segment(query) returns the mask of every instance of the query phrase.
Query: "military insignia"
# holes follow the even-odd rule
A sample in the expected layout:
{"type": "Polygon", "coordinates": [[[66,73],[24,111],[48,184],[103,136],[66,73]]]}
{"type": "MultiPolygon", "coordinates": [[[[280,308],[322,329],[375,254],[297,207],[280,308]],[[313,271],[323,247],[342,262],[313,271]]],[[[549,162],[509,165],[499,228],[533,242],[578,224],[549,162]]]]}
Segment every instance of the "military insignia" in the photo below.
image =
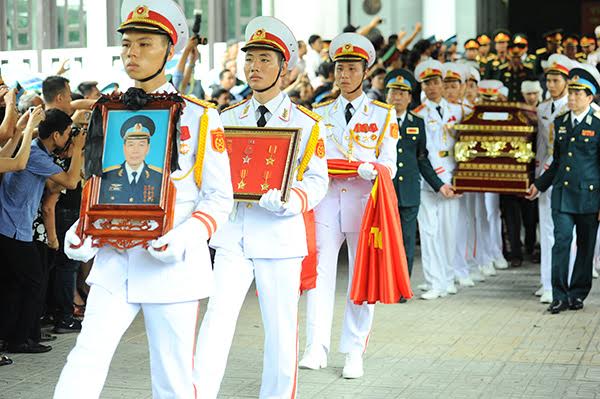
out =
{"type": "Polygon", "coordinates": [[[406,129],[406,133],[409,134],[414,135],[419,134],[419,128],[417,127],[409,127],[406,129]]]}
{"type": "Polygon", "coordinates": [[[376,134],[372,134],[370,137],[372,141],[373,139],[373,141],[377,139],[377,135],[376,134]]]}
{"type": "Polygon", "coordinates": [[[191,137],[190,131],[188,126],[181,126],[180,133],[180,140],[183,141],[189,140],[191,137]]]}
{"type": "Polygon", "coordinates": [[[240,113],[240,118],[244,118],[248,116],[248,112],[249,112],[250,105],[248,104],[242,111],[241,115],[240,113]]]}
{"type": "Polygon", "coordinates": [[[595,135],[595,131],[591,130],[582,130],[581,135],[583,136],[590,137],[594,137],[595,135]]]}
{"type": "Polygon", "coordinates": [[[390,127],[390,136],[394,139],[398,139],[399,135],[399,128],[397,123],[393,123],[390,127]]]}
{"type": "Polygon", "coordinates": [[[112,185],[111,183],[108,190],[111,191],[121,191],[122,189],[122,184],[113,183],[112,185]]]}
{"type": "Polygon", "coordinates": [[[133,13],[132,19],[148,19],[149,17],[149,10],[147,6],[142,5],[142,6],[137,7],[134,14],[133,13]]]}
{"type": "Polygon", "coordinates": [[[590,125],[591,125],[592,121],[591,115],[590,117],[589,114],[586,118],[586,123],[590,125]]]}
{"type": "Polygon", "coordinates": [[[376,123],[372,123],[370,124],[369,125],[369,132],[374,132],[378,131],[378,127],[376,123]]]}
{"type": "Polygon", "coordinates": [[[567,130],[565,126],[560,126],[558,130],[558,133],[566,133],[566,129],[567,130]]]}
{"type": "Polygon", "coordinates": [[[344,45],[342,49],[342,53],[350,53],[354,52],[354,49],[352,44],[348,43],[344,45]]]}
{"type": "Polygon", "coordinates": [[[143,194],[143,202],[154,202],[155,199],[154,186],[150,185],[144,185],[143,194]]]}
{"type": "Polygon", "coordinates": [[[218,151],[216,152],[222,153],[224,152],[226,147],[225,144],[225,139],[224,132],[220,127],[219,129],[211,130],[211,141],[213,150],[218,151]]]}
{"type": "Polygon", "coordinates": [[[183,155],[187,154],[190,150],[190,146],[186,143],[181,143],[180,145],[179,152],[183,155]]]}
{"type": "Polygon", "coordinates": [[[439,157],[443,158],[448,157],[449,153],[449,151],[439,151],[439,154],[438,152],[439,157]]]}
{"type": "Polygon", "coordinates": [[[333,128],[334,126],[333,124],[327,123],[326,122],[325,127],[329,128],[333,128]]]}
{"type": "Polygon", "coordinates": [[[266,33],[264,29],[257,29],[252,36],[251,40],[256,40],[265,39],[266,37],[266,33]]]}
{"type": "Polygon", "coordinates": [[[453,115],[448,121],[448,123],[455,122],[457,120],[455,116],[453,115]]]}
{"type": "Polygon", "coordinates": [[[325,154],[326,154],[324,140],[321,138],[318,139],[315,151],[315,155],[320,158],[324,158],[325,154]]]}
{"type": "Polygon", "coordinates": [[[281,119],[286,120],[288,119],[288,110],[289,109],[285,108],[282,113],[281,115],[281,119]]]}

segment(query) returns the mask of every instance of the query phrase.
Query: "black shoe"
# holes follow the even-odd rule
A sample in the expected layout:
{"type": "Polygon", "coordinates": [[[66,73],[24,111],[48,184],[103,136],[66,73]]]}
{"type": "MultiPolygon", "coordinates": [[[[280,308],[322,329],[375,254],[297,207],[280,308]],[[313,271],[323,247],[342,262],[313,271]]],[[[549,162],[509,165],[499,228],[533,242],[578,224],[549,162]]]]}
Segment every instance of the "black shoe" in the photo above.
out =
{"type": "Polygon", "coordinates": [[[522,264],[522,259],[518,258],[513,258],[511,261],[511,267],[520,267],[522,264]]]}
{"type": "Polygon", "coordinates": [[[536,250],[535,250],[531,253],[530,257],[530,261],[535,264],[539,264],[541,261],[541,255],[540,251],[536,250]]]}
{"type": "Polygon", "coordinates": [[[406,303],[407,301],[407,299],[402,296],[401,296],[398,303],[403,304],[401,303],[406,303]]]}
{"type": "Polygon", "coordinates": [[[40,325],[42,328],[45,327],[50,327],[54,325],[55,321],[53,316],[51,315],[46,315],[40,318],[40,325]]]}
{"type": "Polygon", "coordinates": [[[569,309],[572,310],[579,310],[583,309],[584,305],[583,300],[579,298],[575,298],[571,300],[569,304],[569,309]]]}
{"type": "Polygon", "coordinates": [[[6,351],[7,347],[7,345],[8,345],[6,341],[2,340],[0,340],[0,353],[6,351]]]}
{"type": "Polygon", "coordinates": [[[43,332],[41,333],[40,342],[49,342],[54,341],[58,338],[57,337],[46,332],[43,332]]]}
{"type": "Polygon", "coordinates": [[[70,318],[72,319],[63,320],[57,323],[52,331],[57,334],[76,333],[80,332],[82,328],[81,322],[74,318],[70,318]]]}
{"type": "Polygon", "coordinates": [[[48,345],[44,345],[28,340],[28,342],[20,344],[12,345],[9,344],[7,352],[14,353],[28,353],[33,354],[49,352],[53,348],[48,345]]]}
{"type": "Polygon", "coordinates": [[[566,302],[559,300],[554,300],[547,309],[551,314],[557,314],[569,308],[569,306],[566,302]]]}

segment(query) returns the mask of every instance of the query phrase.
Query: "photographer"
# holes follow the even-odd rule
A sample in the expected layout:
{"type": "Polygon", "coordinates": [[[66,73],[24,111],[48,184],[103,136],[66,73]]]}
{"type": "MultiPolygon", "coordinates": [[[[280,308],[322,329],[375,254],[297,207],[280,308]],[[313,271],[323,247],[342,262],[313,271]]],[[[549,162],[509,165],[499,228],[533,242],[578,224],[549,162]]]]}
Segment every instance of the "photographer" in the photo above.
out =
{"type": "Polygon", "coordinates": [[[42,196],[45,182],[47,178],[65,187],[73,188],[77,185],[82,162],[82,151],[85,138],[84,133],[73,140],[74,148],[73,161],[67,173],[54,163],[50,154],[58,148],[63,148],[69,139],[72,120],[68,115],[59,110],[49,110],[45,114],[37,107],[29,119],[27,129],[33,129],[38,125],[38,138],[32,142],[30,156],[25,170],[18,172],[11,172],[4,174],[0,187],[0,252],[4,257],[1,279],[5,285],[0,303],[4,305],[2,336],[8,344],[8,350],[14,353],[42,353],[53,349],[30,338],[36,335],[39,321],[39,314],[42,307],[42,266],[32,240],[32,224],[42,196]]]}

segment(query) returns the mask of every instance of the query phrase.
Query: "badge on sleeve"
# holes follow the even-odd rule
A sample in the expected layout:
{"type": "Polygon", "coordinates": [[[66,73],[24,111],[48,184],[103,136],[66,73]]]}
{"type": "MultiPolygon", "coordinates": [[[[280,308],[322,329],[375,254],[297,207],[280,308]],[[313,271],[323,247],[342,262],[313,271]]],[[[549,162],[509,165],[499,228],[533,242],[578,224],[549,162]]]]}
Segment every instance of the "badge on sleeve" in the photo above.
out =
{"type": "Polygon", "coordinates": [[[226,145],[225,147],[224,131],[220,128],[218,129],[212,130],[210,131],[211,137],[211,141],[213,150],[218,151],[216,152],[222,153],[225,151],[226,145]]]}
{"type": "Polygon", "coordinates": [[[399,135],[399,128],[397,123],[392,123],[390,127],[390,136],[394,139],[398,139],[399,135]]]}
{"type": "Polygon", "coordinates": [[[325,157],[326,152],[325,151],[325,147],[324,140],[321,138],[318,139],[315,150],[315,154],[321,159],[325,157]]]}
{"type": "Polygon", "coordinates": [[[182,125],[180,128],[180,140],[183,141],[189,140],[191,137],[189,129],[189,127],[187,126],[182,125]]]}

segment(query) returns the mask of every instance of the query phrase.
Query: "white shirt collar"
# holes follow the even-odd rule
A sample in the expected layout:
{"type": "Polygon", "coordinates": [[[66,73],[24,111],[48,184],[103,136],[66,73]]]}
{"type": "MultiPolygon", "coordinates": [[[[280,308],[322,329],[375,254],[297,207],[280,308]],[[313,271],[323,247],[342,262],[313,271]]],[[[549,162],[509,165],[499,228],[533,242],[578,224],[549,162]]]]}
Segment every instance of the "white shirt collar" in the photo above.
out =
{"type": "Polygon", "coordinates": [[[169,82],[167,80],[167,82],[152,92],[153,93],[160,93],[164,92],[171,93],[177,92],[177,91],[173,85],[169,82]]]}
{"type": "Polygon", "coordinates": [[[342,107],[342,108],[345,112],[345,109],[348,103],[351,103],[354,110],[355,111],[359,110],[361,105],[363,101],[366,96],[367,95],[363,92],[362,94],[350,102],[342,96],[340,94],[340,99],[342,107]]]}
{"type": "Polygon", "coordinates": [[[579,123],[581,123],[589,112],[590,110],[590,106],[588,106],[585,111],[580,114],[576,114],[572,111],[571,110],[571,114],[572,122],[575,118],[578,122],[579,123]]]}
{"type": "Polygon", "coordinates": [[[405,120],[407,113],[406,109],[402,114],[398,114],[397,116],[397,120],[398,119],[403,122],[405,120]]]}
{"type": "Polygon", "coordinates": [[[273,114],[284,100],[284,96],[283,92],[279,92],[275,97],[264,104],[259,103],[253,95],[251,102],[253,109],[256,115],[257,121],[260,117],[260,114],[258,110],[259,106],[263,105],[270,111],[266,113],[266,118],[268,122],[269,117],[273,114]]]}
{"type": "Polygon", "coordinates": [[[553,101],[555,108],[555,112],[557,112],[562,108],[568,103],[568,94],[565,94],[564,96],[558,99],[554,100],[553,101]]]}
{"type": "Polygon", "coordinates": [[[133,172],[137,172],[136,177],[136,182],[139,181],[140,176],[142,171],[144,167],[144,163],[140,164],[140,166],[136,169],[132,169],[130,165],[126,162],[125,163],[125,167],[128,177],[128,181],[133,184],[133,172]]]}
{"type": "Polygon", "coordinates": [[[446,104],[446,100],[443,98],[441,98],[439,103],[436,103],[428,99],[425,100],[426,105],[430,108],[432,109],[436,109],[439,105],[440,106],[443,108],[444,108],[446,104]]]}

